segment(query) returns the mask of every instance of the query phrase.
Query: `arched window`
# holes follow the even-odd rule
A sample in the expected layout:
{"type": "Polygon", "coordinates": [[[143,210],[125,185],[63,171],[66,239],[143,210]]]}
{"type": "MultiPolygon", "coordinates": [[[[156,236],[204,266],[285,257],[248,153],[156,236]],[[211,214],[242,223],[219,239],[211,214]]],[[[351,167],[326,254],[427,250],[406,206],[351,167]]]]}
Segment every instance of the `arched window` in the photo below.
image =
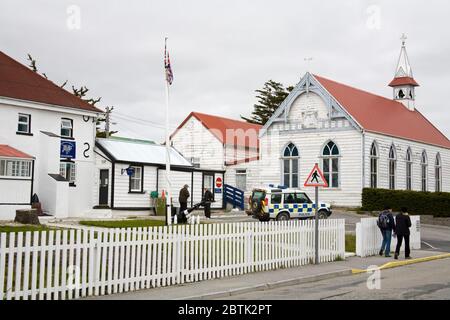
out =
{"type": "Polygon", "coordinates": [[[377,188],[378,167],[378,149],[375,140],[372,144],[370,154],[370,184],[371,188],[377,188]]]}
{"type": "Polygon", "coordinates": [[[428,191],[427,190],[427,169],[428,163],[426,151],[424,151],[422,152],[421,161],[421,190],[424,192],[428,191]]]}
{"type": "Polygon", "coordinates": [[[297,147],[293,143],[289,143],[283,150],[282,159],[283,169],[282,167],[283,177],[283,184],[288,187],[293,188],[297,188],[298,186],[299,159],[299,152],[297,147]]]}
{"type": "Polygon", "coordinates": [[[395,189],[396,173],[396,158],[397,160],[395,147],[393,144],[390,148],[389,155],[389,189],[393,190],[395,189]]]}
{"type": "Polygon", "coordinates": [[[437,153],[435,163],[435,192],[441,192],[442,190],[442,169],[441,158],[439,153],[437,153]]]}
{"type": "Polygon", "coordinates": [[[329,141],[324,147],[322,153],[322,167],[325,179],[328,183],[329,187],[334,188],[339,188],[339,154],[340,156],[339,150],[337,146],[333,141],[329,141]]]}
{"type": "Polygon", "coordinates": [[[406,154],[406,190],[412,190],[412,153],[410,148],[408,148],[406,154]]]}

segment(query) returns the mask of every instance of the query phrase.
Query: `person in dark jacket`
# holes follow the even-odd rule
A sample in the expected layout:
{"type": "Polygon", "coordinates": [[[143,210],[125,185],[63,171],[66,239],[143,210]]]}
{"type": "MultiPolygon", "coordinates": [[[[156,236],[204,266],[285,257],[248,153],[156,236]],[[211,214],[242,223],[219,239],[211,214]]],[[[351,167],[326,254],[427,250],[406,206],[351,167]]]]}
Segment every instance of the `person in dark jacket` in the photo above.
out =
{"type": "Polygon", "coordinates": [[[392,234],[393,230],[395,233],[395,225],[394,218],[392,214],[392,210],[389,206],[385,206],[384,210],[379,215],[377,223],[380,230],[382,234],[382,239],[383,237],[381,248],[379,254],[381,256],[385,253],[385,257],[390,257],[390,251],[392,234]]]}
{"type": "Polygon", "coordinates": [[[190,196],[190,194],[188,190],[189,187],[186,183],[183,188],[180,190],[179,194],[180,212],[181,213],[182,213],[187,209],[187,205],[188,199],[190,196]]]}
{"type": "Polygon", "coordinates": [[[400,213],[396,215],[395,220],[396,227],[395,231],[397,238],[397,243],[394,258],[398,259],[403,240],[404,238],[405,246],[405,259],[411,259],[410,254],[410,245],[409,241],[410,235],[411,220],[407,212],[407,208],[403,207],[400,213]]]}
{"type": "Polygon", "coordinates": [[[214,200],[213,194],[211,192],[208,188],[205,188],[205,191],[203,199],[203,203],[204,207],[205,217],[209,219],[211,218],[211,202],[215,201],[214,200]]]}

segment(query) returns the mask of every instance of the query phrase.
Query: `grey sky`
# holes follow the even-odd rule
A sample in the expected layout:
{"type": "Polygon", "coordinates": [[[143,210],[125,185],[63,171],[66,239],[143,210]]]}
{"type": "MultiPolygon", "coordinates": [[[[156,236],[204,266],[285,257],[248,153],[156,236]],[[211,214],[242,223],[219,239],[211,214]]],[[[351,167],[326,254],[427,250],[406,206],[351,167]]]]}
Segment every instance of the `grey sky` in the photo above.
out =
{"type": "Polygon", "coordinates": [[[26,54],[31,53],[37,60],[41,70],[58,84],[69,78],[70,84],[89,86],[93,96],[102,96],[101,106],[114,105],[116,109],[115,126],[124,135],[163,141],[164,101],[163,46],[164,36],[169,36],[169,47],[175,80],[171,88],[171,124],[175,127],[191,110],[237,118],[242,114],[250,114],[255,98],[254,90],[261,87],[266,80],[273,79],[288,85],[296,84],[307,68],[304,58],[310,56],[314,58],[309,67],[310,71],[328,78],[389,97],[393,94],[387,85],[392,78],[400,49],[400,37],[403,32],[408,36],[407,47],[415,78],[421,85],[416,92],[418,109],[449,137],[450,135],[450,114],[444,93],[449,92],[450,75],[450,29],[447,22],[450,16],[450,3],[440,0],[418,1],[361,1],[357,0],[337,1],[152,1],[134,0],[124,1],[88,0],[84,1],[0,0],[0,49],[22,63],[26,63],[26,54]],[[67,8],[74,4],[80,8],[81,28],[72,30],[67,27],[67,8]]]}

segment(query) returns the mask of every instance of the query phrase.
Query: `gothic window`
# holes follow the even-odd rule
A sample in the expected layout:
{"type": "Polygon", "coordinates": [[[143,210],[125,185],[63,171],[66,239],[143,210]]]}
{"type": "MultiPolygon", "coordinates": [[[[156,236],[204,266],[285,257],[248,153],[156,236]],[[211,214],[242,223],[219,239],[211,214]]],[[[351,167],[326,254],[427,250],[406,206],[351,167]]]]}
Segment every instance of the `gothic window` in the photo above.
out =
{"type": "Polygon", "coordinates": [[[400,89],[398,92],[398,97],[401,99],[403,99],[405,96],[403,89],[400,89]]]}
{"type": "Polygon", "coordinates": [[[389,189],[393,190],[395,189],[396,173],[396,160],[397,160],[395,147],[393,144],[390,148],[389,155],[389,189]]]}
{"type": "Polygon", "coordinates": [[[282,163],[283,185],[293,188],[297,188],[299,186],[298,182],[299,162],[299,152],[297,147],[293,143],[289,143],[283,151],[282,158],[282,163]]]}
{"type": "Polygon", "coordinates": [[[439,153],[436,155],[435,166],[435,192],[441,192],[442,190],[442,167],[440,154],[439,153]]]}
{"type": "Polygon", "coordinates": [[[412,153],[410,148],[408,148],[406,155],[406,190],[412,190],[412,153]]]}
{"type": "Polygon", "coordinates": [[[339,188],[339,158],[340,154],[337,145],[333,141],[329,141],[324,147],[322,153],[322,167],[324,175],[329,187],[334,188],[339,188]]]}
{"type": "Polygon", "coordinates": [[[378,167],[378,154],[377,145],[375,141],[372,144],[370,154],[370,184],[371,188],[377,188],[378,167]]]}
{"type": "Polygon", "coordinates": [[[428,191],[427,190],[427,168],[428,164],[426,151],[424,151],[422,152],[421,161],[421,190],[424,192],[428,191]]]}

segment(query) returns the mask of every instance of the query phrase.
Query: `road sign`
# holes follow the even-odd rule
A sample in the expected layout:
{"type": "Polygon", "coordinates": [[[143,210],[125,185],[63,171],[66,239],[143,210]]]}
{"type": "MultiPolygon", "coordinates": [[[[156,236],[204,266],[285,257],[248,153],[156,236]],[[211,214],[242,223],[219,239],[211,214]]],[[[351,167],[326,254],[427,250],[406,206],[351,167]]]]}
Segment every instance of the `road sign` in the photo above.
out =
{"type": "Polygon", "coordinates": [[[221,188],[222,186],[222,179],[221,177],[217,177],[216,180],[216,188],[221,188]]]}
{"type": "Polygon", "coordinates": [[[328,187],[328,184],[324,176],[317,163],[316,163],[314,167],[306,180],[304,184],[305,187],[328,187]]]}

